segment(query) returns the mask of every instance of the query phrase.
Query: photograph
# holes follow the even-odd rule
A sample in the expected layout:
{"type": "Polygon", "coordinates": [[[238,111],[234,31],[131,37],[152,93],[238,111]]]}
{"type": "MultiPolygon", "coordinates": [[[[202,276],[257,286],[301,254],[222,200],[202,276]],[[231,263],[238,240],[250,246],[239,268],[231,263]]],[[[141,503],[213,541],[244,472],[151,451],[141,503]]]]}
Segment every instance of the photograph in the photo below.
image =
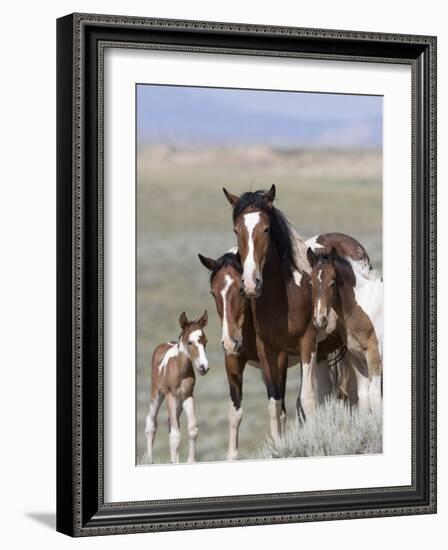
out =
{"type": "Polygon", "coordinates": [[[144,82],[135,84],[136,188],[136,359],[135,464],[141,465],[379,454],[383,452],[383,158],[383,96],[154,84],[144,82]]]}

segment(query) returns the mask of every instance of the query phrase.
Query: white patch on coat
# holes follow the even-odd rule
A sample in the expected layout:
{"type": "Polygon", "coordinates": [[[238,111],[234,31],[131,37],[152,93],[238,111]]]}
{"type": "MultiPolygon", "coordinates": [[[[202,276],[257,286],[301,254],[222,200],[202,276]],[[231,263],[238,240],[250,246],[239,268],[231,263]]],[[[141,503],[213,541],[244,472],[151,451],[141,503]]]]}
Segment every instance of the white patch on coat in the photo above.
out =
{"type": "Polygon", "coordinates": [[[317,278],[320,283],[322,283],[322,274],[323,270],[321,268],[318,273],[318,274],[317,278]]]}
{"type": "Polygon", "coordinates": [[[253,231],[255,227],[260,221],[260,212],[252,212],[254,213],[244,214],[244,222],[248,235],[248,253],[243,267],[244,275],[245,279],[249,278],[252,280],[255,280],[254,273],[256,270],[256,265],[254,255],[254,246],[253,231]]]}
{"type": "Polygon", "coordinates": [[[209,368],[208,358],[206,357],[204,345],[199,342],[199,340],[203,334],[202,330],[199,329],[192,332],[189,337],[189,341],[193,342],[193,343],[198,351],[198,357],[194,359],[190,358],[197,369],[202,365],[206,372],[209,368]]]}
{"type": "Polygon", "coordinates": [[[293,275],[294,281],[297,286],[300,286],[302,278],[302,274],[298,271],[296,269],[293,273],[293,275]]]}
{"type": "Polygon", "coordinates": [[[370,319],[375,330],[379,346],[380,354],[382,358],[383,330],[383,282],[372,273],[373,277],[366,277],[359,269],[358,262],[350,261],[353,270],[355,275],[356,283],[354,288],[355,298],[357,303],[370,319]]]}
{"type": "Polygon", "coordinates": [[[321,248],[325,248],[321,244],[317,242],[317,238],[318,239],[320,235],[317,235],[309,239],[305,242],[306,245],[314,251],[316,249],[321,248]]]}
{"type": "Polygon", "coordinates": [[[162,372],[166,367],[171,358],[177,357],[177,356],[179,352],[179,344],[177,343],[174,344],[170,342],[167,343],[171,346],[167,351],[166,351],[160,363],[159,364],[159,372],[162,372]]]}
{"type": "Polygon", "coordinates": [[[238,247],[236,246],[232,247],[227,251],[227,253],[238,254],[238,247]]]}
{"type": "Polygon", "coordinates": [[[224,343],[232,341],[229,334],[228,324],[227,313],[227,293],[231,286],[234,281],[230,275],[226,274],[224,279],[225,285],[220,293],[223,301],[223,308],[222,331],[222,340],[224,343]]]}

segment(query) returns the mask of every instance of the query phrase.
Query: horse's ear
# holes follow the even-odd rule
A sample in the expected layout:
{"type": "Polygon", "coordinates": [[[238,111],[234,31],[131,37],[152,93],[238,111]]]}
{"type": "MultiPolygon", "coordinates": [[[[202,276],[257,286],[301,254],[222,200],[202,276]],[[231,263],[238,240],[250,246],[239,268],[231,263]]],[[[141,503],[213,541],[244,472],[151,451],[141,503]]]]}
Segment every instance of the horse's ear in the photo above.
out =
{"type": "Polygon", "coordinates": [[[314,265],[316,262],[317,257],[312,248],[310,246],[307,250],[307,258],[309,263],[311,267],[314,267],[314,265]]]}
{"type": "Polygon", "coordinates": [[[182,312],[179,318],[179,323],[182,330],[186,329],[185,328],[189,323],[189,321],[187,317],[185,312],[182,312]]]}
{"type": "Polygon", "coordinates": [[[198,321],[198,324],[203,328],[207,325],[208,321],[208,314],[206,309],[204,312],[204,313],[198,321]]]}
{"type": "Polygon", "coordinates": [[[212,271],[216,265],[216,260],[204,256],[199,253],[198,255],[199,259],[203,266],[212,271]]]}
{"type": "Polygon", "coordinates": [[[333,263],[335,262],[338,256],[338,254],[336,248],[333,246],[331,250],[329,255],[330,259],[333,263]]]}
{"type": "Polygon", "coordinates": [[[272,206],[273,202],[275,198],[276,193],[276,189],[275,184],[272,184],[271,188],[270,189],[264,196],[269,206],[272,206]]]}
{"type": "Polygon", "coordinates": [[[236,205],[239,199],[239,197],[229,192],[224,188],[223,187],[223,191],[227,199],[233,208],[236,205]]]}

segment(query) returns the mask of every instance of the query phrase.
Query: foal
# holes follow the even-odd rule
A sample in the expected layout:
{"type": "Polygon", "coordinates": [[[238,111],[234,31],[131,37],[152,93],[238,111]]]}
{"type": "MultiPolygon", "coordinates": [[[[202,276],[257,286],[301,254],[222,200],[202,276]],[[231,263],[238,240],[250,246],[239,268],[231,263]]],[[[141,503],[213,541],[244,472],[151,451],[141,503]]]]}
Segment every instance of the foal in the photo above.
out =
{"type": "Polygon", "coordinates": [[[201,376],[206,374],[209,369],[209,365],[205,351],[207,339],[203,330],[207,323],[208,318],[206,310],[198,321],[189,321],[184,311],[179,317],[179,321],[182,331],[177,342],[169,342],[161,344],[155,349],[152,358],[152,377],[149,412],[147,416],[145,432],[147,441],[147,453],[149,462],[152,463],[152,452],[155,434],[157,429],[157,416],[162,402],[166,397],[169,420],[170,459],[172,463],[179,463],[180,432],[179,419],[183,408],[187,416],[189,439],[189,447],[188,462],[195,462],[195,450],[198,428],[194,407],[193,392],[195,381],[194,366],[201,376]]]}
{"type": "Polygon", "coordinates": [[[352,357],[359,362],[365,361],[367,365],[368,381],[362,376],[359,369],[355,368],[358,385],[359,406],[374,409],[381,405],[382,347],[382,304],[383,294],[381,281],[369,278],[357,270],[354,263],[340,257],[333,246],[330,253],[315,253],[310,247],[306,253],[312,269],[311,279],[313,307],[313,320],[317,329],[325,329],[332,308],[336,312],[343,340],[352,357]]]}

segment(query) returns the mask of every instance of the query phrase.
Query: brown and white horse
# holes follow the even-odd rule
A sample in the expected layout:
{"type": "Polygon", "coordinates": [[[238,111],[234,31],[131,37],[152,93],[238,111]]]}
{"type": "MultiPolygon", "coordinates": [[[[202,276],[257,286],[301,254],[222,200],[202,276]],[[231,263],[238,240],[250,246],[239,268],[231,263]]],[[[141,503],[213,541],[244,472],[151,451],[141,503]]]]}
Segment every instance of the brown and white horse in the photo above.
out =
{"type": "Polygon", "coordinates": [[[241,281],[242,267],[238,252],[234,250],[226,253],[215,260],[198,254],[201,263],[210,271],[210,287],[222,325],[221,344],[225,353],[225,364],[229,387],[230,397],[228,416],[229,424],[229,443],[227,455],[227,460],[236,460],[238,456],[238,435],[243,413],[242,404],[243,373],[247,362],[259,368],[259,361],[256,346],[256,338],[252,320],[252,315],[249,301],[241,291],[241,281]]]}
{"type": "Polygon", "coordinates": [[[193,395],[195,383],[195,368],[201,376],[206,374],[209,369],[209,364],[205,351],[207,339],[203,329],[207,324],[207,314],[206,310],[198,321],[189,321],[184,311],[179,317],[179,321],[182,331],[177,342],[169,342],[160,344],[155,350],[152,357],[152,375],[149,412],[146,419],[145,431],[147,442],[147,451],[148,461],[152,464],[153,456],[153,445],[157,427],[157,417],[162,402],[166,398],[169,420],[169,431],[170,453],[171,462],[178,463],[179,459],[178,451],[181,437],[179,421],[182,410],[186,413],[188,423],[189,443],[188,462],[194,462],[196,442],[198,431],[193,395]]]}
{"type": "MultiPolygon", "coordinates": [[[[247,192],[238,197],[224,189],[225,194],[233,209],[234,230],[243,267],[242,280],[242,290],[249,299],[256,337],[257,352],[266,385],[272,437],[277,441],[282,432],[281,414],[285,391],[288,355],[298,355],[301,360],[304,379],[310,371],[316,371],[317,331],[312,318],[311,292],[306,255],[298,257],[290,225],[282,213],[273,206],[275,195],[275,185],[267,192],[247,192]]],[[[309,401],[302,391],[297,403],[298,415],[303,411],[306,415],[314,409],[315,402],[309,401]]]]}
{"type": "Polygon", "coordinates": [[[353,363],[361,363],[365,360],[367,367],[367,377],[363,375],[360,368],[356,364],[354,370],[357,377],[359,405],[365,408],[378,409],[381,405],[382,349],[383,319],[383,294],[382,281],[372,273],[370,277],[366,277],[365,272],[359,269],[356,263],[341,257],[333,246],[330,252],[316,252],[309,248],[307,255],[312,268],[313,320],[318,329],[326,327],[330,311],[335,310],[342,337],[350,353],[353,363]]]}

